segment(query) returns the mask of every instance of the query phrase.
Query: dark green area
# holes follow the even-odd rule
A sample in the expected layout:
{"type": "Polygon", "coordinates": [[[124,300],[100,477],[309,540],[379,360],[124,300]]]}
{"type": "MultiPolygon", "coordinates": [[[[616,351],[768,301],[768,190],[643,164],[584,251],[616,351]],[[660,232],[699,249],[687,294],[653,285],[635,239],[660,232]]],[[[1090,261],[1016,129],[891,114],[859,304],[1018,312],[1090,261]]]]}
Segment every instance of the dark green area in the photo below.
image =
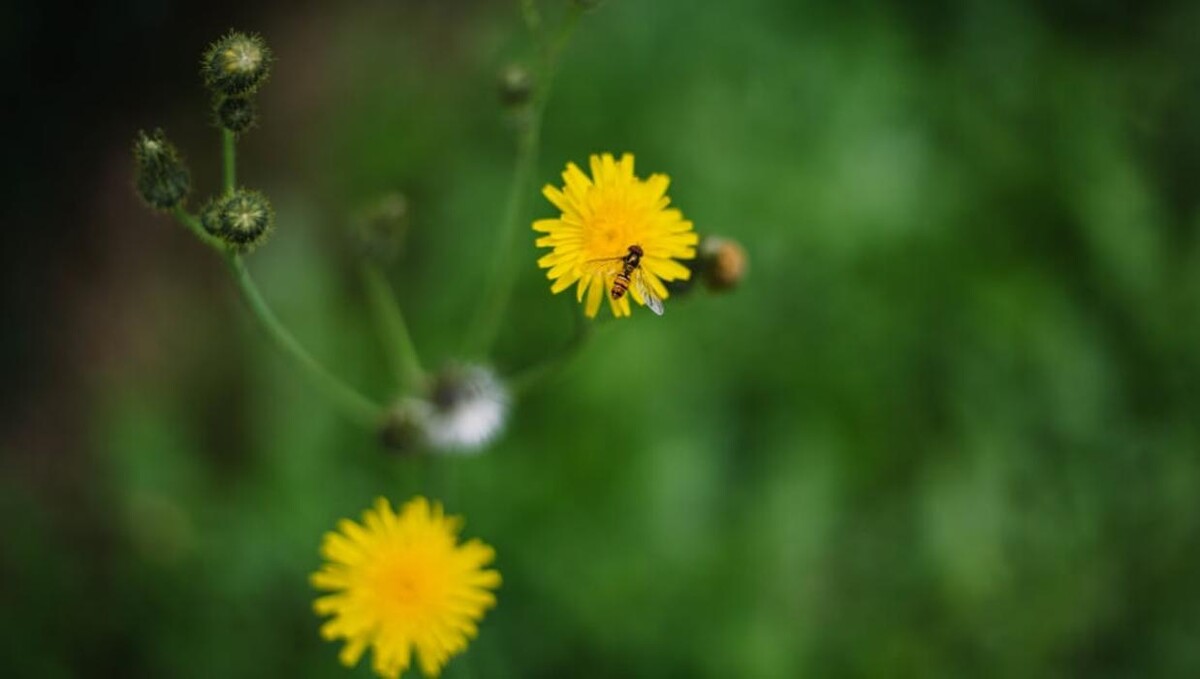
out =
{"type": "MultiPolygon", "coordinates": [[[[334,411],[257,332],[224,278],[170,284],[142,340],[178,355],[165,371],[110,376],[88,405],[88,496],[51,508],[40,492],[0,480],[0,510],[10,524],[0,565],[0,655],[8,676],[369,677],[337,666],[336,646],[319,640],[308,581],[322,533],[383,495],[398,503],[421,491],[467,518],[465,534],[496,546],[505,583],[471,650],[447,667],[448,679],[471,677],[1193,676],[1200,672],[1200,54],[1196,3],[844,3],[611,0],[585,17],[565,56],[548,110],[536,181],[555,182],[563,165],[603,151],[636,153],[639,173],[669,173],[672,197],[700,231],[740,239],[751,257],[751,273],[736,293],[668,299],[666,316],[604,322],[571,368],[518,403],[505,436],[481,456],[423,461],[390,456],[334,411]]],[[[275,311],[315,353],[379,399],[389,382],[357,277],[348,216],[394,189],[408,195],[412,228],[390,274],[427,364],[455,358],[486,279],[512,161],[512,133],[496,100],[496,73],[530,51],[514,5],[495,3],[454,12],[378,6],[337,10],[313,51],[295,22],[260,27],[278,60],[261,96],[262,122],[240,145],[239,176],[272,196],[278,230],[248,262],[275,311]],[[295,94],[311,78],[318,96],[295,94]]],[[[523,367],[568,339],[574,298],[550,296],[528,231],[516,296],[494,359],[503,371],[523,367]]],[[[186,158],[217,157],[216,133],[184,140],[186,158]]],[[[171,115],[209,115],[195,91],[171,115]]],[[[553,212],[530,187],[528,219],[553,212]]]]}

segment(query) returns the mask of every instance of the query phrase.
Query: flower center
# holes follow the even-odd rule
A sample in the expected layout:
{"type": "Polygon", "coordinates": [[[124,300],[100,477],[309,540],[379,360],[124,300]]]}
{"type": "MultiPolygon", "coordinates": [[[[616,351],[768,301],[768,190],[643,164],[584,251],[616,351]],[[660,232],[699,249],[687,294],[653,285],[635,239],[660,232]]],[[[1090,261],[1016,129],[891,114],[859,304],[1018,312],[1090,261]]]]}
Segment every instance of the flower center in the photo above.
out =
{"type": "Polygon", "coordinates": [[[635,243],[631,227],[634,221],[624,205],[610,201],[594,212],[592,223],[589,231],[591,235],[589,245],[593,250],[605,253],[605,256],[620,256],[624,254],[630,245],[635,243]]]}
{"type": "Polygon", "coordinates": [[[425,579],[419,569],[407,564],[394,566],[381,574],[378,590],[381,598],[397,606],[411,609],[420,605],[424,599],[428,589],[425,579]]]}
{"type": "Polygon", "coordinates": [[[257,69],[262,61],[262,51],[252,45],[235,45],[226,50],[224,55],[226,63],[225,67],[228,72],[243,72],[248,73],[257,69]]]}
{"type": "Polygon", "coordinates": [[[397,553],[390,562],[382,564],[376,574],[372,588],[381,606],[396,616],[419,616],[428,614],[440,606],[445,586],[444,579],[438,572],[439,564],[431,560],[432,555],[410,552],[402,555],[397,553]]]}

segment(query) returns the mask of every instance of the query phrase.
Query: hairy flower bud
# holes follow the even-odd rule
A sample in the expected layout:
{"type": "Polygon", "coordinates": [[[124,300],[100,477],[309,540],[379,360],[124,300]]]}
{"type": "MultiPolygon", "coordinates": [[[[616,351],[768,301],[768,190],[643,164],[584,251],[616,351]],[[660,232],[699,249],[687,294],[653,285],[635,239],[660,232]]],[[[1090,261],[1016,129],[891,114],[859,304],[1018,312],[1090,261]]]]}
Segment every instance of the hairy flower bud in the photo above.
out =
{"type": "Polygon", "coordinates": [[[269,76],[272,59],[272,53],[260,36],[231,32],[209,46],[202,58],[202,74],[205,84],[216,94],[229,96],[249,94],[257,90],[269,76]]]}
{"type": "Polygon", "coordinates": [[[206,232],[213,235],[217,235],[221,228],[221,210],[222,198],[219,197],[208,200],[200,210],[199,217],[202,226],[206,232]]]}
{"type": "Polygon", "coordinates": [[[531,75],[525,67],[517,64],[510,64],[501,71],[498,86],[500,101],[504,106],[514,108],[524,105],[529,101],[533,90],[533,80],[531,75]]]}
{"type": "Polygon", "coordinates": [[[217,102],[214,108],[215,117],[219,126],[232,132],[239,134],[255,126],[258,121],[257,106],[252,96],[222,96],[217,102]]]}
{"type": "Polygon", "coordinates": [[[270,203],[264,195],[257,191],[239,189],[230,194],[211,200],[200,213],[201,223],[205,230],[237,251],[250,251],[266,242],[274,226],[274,213],[270,203]]]}
{"type": "Polygon", "coordinates": [[[161,128],[148,135],[143,131],[139,131],[133,149],[136,166],[135,171],[135,180],[137,191],[148,204],[157,209],[168,210],[182,204],[190,189],[190,174],[175,148],[166,138],[161,128]]]}
{"type": "Polygon", "coordinates": [[[699,249],[699,258],[702,277],[704,282],[709,289],[715,291],[726,291],[735,288],[745,276],[748,266],[748,257],[743,247],[735,240],[710,236],[704,238],[699,249]]]}
{"type": "Polygon", "coordinates": [[[394,191],[380,196],[377,200],[352,217],[350,232],[353,245],[362,256],[385,262],[393,261],[402,250],[408,233],[410,220],[408,198],[402,193],[394,191]]]}

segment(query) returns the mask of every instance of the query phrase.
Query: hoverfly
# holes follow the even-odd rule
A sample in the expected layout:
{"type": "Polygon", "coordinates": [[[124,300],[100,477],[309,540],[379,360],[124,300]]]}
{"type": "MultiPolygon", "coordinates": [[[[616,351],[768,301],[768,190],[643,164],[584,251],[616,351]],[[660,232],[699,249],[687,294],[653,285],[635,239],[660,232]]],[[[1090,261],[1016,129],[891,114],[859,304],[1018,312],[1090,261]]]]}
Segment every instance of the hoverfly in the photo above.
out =
{"type": "Polygon", "coordinates": [[[645,254],[641,245],[629,245],[627,253],[621,256],[591,260],[587,265],[588,272],[600,275],[606,280],[612,280],[611,295],[612,300],[620,300],[632,286],[649,309],[660,316],[664,313],[663,303],[646,279],[645,269],[640,264],[645,254]]]}

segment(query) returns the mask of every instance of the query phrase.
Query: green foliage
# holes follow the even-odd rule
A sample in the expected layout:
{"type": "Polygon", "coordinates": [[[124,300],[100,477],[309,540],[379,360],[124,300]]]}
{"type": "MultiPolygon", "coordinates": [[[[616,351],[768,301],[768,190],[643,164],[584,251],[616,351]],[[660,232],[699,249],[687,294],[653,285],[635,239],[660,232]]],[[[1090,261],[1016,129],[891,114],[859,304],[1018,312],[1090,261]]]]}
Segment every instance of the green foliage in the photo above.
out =
{"type": "MultiPolygon", "coordinates": [[[[99,513],[69,520],[23,493],[0,492],[6,513],[32,517],[13,541],[15,594],[0,626],[28,676],[84,675],[98,656],[130,677],[370,677],[337,665],[336,646],[319,641],[307,582],[321,534],[381,494],[400,502],[421,491],[466,518],[465,533],[495,545],[505,582],[471,649],[446,669],[455,677],[1193,676],[1200,671],[1200,511],[1200,314],[1200,193],[1200,63],[1194,57],[1194,3],[1152,3],[1127,23],[1115,6],[1011,2],[844,7],[775,0],[717,3],[612,1],[583,16],[548,105],[536,182],[554,183],[564,162],[602,151],[637,152],[640,170],[670,173],[672,199],[702,232],[737,238],[751,263],[736,292],[669,302],[666,315],[598,324],[592,341],[560,378],[516,403],[507,432],[475,458],[389,456],[371,435],[345,422],[245,323],[228,324],[231,295],[196,280],[192,294],[222,300],[187,311],[188,321],[142,339],[192,351],[202,369],[122,376],[95,403],[92,421],[99,513]]],[[[272,192],[287,228],[254,261],[262,288],[312,351],[382,400],[393,395],[348,254],[339,251],[347,211],[399,188],[406,195],[404,244],[390,272],[427,365],[455,357],[491,260],[513,149],[495,94],[496,66],[528,51],[516,15],[501,4],[453,14],[377,5],[343,7],[324,56],[338,73],[320,122],[262,144],[260,155],[290,152],[307,184],[272,192]]],[[[548,295],[530,232],[514,303],[499,336],[499,369],[508,373],[536,361],[570,336],[572,303],[548,295]]],[[[552,213],[531,191],[529,218],[552,213]]]]}

